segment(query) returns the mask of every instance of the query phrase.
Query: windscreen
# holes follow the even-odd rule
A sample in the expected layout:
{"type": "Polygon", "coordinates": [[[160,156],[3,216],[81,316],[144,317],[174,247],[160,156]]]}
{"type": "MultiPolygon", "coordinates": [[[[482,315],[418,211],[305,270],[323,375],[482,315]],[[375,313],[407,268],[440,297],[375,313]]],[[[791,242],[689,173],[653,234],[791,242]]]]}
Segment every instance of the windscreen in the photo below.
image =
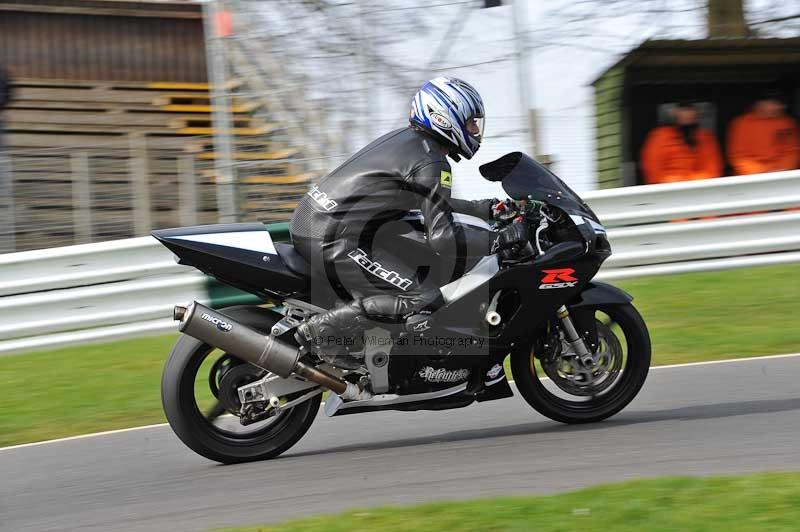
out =
{"type": "Polygon", "coordinates": [[[496,160],[480,166],[480,174],[489,181],[501,181],[504,190],[513,200],[531,199],[541,201],[560,208],[569,214],[586,215],[597,221],[597,217],[578,195],[573,191],[559,178],[545,167],[530,157],[520,152],[512,152],[496,160]]]}

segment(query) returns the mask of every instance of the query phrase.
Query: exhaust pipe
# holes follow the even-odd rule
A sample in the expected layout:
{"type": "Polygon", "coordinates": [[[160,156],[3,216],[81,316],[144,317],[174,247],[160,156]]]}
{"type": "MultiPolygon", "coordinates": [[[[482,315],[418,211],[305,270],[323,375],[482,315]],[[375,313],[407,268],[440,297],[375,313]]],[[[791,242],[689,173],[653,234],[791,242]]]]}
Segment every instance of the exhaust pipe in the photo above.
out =
{"type": "Polygon", "coordinates": [[[224,315],[193,301],[188,307],[176,306],[174,310],[174,319],[179,322],[179,328],[181,332],[234,355],[247,362],[285,378],[294,373],[326,388],[346,399],[365,399],[369,396],[352,383],[299,361],[300,352],[298,348],[271,335],[265,335],[224,315]]]}

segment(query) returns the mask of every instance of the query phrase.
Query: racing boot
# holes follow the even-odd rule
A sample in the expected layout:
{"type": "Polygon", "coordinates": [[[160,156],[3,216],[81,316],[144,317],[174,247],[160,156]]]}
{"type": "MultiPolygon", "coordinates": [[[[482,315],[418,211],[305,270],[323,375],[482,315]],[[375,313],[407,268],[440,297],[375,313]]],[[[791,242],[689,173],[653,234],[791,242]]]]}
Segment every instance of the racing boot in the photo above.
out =
{"type": "Polygon", "coordinates": [[[391,324],[401,323],[405,316],[413,311],[412,298],[390,295],[378,295],[352,301],[325,312],[313,316],[298,326],[296,338],[302,345],[319,347],[332,342],[341,335],[363,331],[369,318],[381,322],[391,324]]]}
{"type": "Polygon", "coordinates": [[[358,369],[361,365],[361,360],[347,353],[345,347],[347,340],[364,330],[364,326],[367,320],[360,300],[357,299],[325,312],[313,316],[299,325],[295,337],[300,344],[307,349],[317,352],[323,360],[343,369],[358,369]]]}
{"type": "Polygon", "coordinates": [[[372,320],[386,324],[398,324],[403,326],[403,330],[412,334],[418,334],[431,328],[432,320],[429,309],[442,300],[439,290],[420,295],[377,295],[355,300],[325,312],[313,316],[298,326],[295,337],[301,345],[318,353],[325,360],[343,369],[358,369],[362,361],[347,353],[345,340],[356,337],[366,329],[368,323],[372,320]]]}
{"type": "Polygon", "coordinates": [[[402,325],[404,331],[412,334],[424,332],[432,327],[432,311],[443,303],[441,293],[437,290],[421,294],[413,295],[379,295],[367,297],[362,300],[362,305],[368,318],[387,323],[402,325]]]}

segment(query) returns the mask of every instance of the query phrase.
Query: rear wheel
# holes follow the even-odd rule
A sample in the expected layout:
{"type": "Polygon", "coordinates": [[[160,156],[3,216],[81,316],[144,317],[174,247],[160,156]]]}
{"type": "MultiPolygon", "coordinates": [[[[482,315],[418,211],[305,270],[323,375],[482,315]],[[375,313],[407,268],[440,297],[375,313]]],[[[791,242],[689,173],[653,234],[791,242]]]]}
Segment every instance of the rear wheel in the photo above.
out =
{"type": "Polygon", "coordinates": [[[593,309],[598,331],[598,345],[592,366],[584,366],[564,348],[555,354],[527,352],[519,352],[512,355],[511,366],[516,385],[527,402],[542,414],[554,420],[566,423],[587,423],[603,420],[619,412],[635,398],[645,381],[649,370],[651,355],[650,338],[644,321],[632,305],[619,305],[600,306],[593,309]]]}
{"type": "MultiPolygon", "coordinates": [[[[320,394],[268,418],[243,427],[234,414],[238,401],[235,389],[265,376],[266,372],[188,336],[182,336],[173,348],[165,366],[162,377],[162,402],[167,419],[174,432],[187,446],[204,457],[223,463],[235,463],[273,458],[290,448],[307,432],[316,416],[321,400],[320,394]]],[[[223,312],[249,326],[260,330],[266,334],[280,316],[266,309],[250,307],[233,307],[223,312]]]]}

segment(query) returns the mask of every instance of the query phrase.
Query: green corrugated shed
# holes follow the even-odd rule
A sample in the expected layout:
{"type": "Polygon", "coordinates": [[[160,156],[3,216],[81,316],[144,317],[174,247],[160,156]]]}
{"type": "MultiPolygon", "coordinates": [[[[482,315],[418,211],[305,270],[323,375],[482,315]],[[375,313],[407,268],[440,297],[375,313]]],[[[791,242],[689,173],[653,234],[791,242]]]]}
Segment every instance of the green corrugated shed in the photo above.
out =
{"type": "Polygon", "coordinates": [[[724,150],[727,126],[733,118],[746,111],[765,89],[780,89],[783,93],[791,115],[800,116],[800,38],[772,39],[741,39],[655,40],[645,42],[621,58],[594,81],[597,183],[600,188],[610,188],[642,182],[638,161],[642,144],[648,132],[659,124],[658,109],[660,105],[681,100],[709,102],[714,109],[713,128],[724,150]]]}
{"type": "Polygon", "coordinates": [[[622,114],[622,95],[624,79],[624,68],[619,65],[607,71],[595,84],[596,152],[598,179],[598,184],[601,189],[622,186],[622,179],[620,171],[622,160],[622,140],[621,136],[622,114]]]}

